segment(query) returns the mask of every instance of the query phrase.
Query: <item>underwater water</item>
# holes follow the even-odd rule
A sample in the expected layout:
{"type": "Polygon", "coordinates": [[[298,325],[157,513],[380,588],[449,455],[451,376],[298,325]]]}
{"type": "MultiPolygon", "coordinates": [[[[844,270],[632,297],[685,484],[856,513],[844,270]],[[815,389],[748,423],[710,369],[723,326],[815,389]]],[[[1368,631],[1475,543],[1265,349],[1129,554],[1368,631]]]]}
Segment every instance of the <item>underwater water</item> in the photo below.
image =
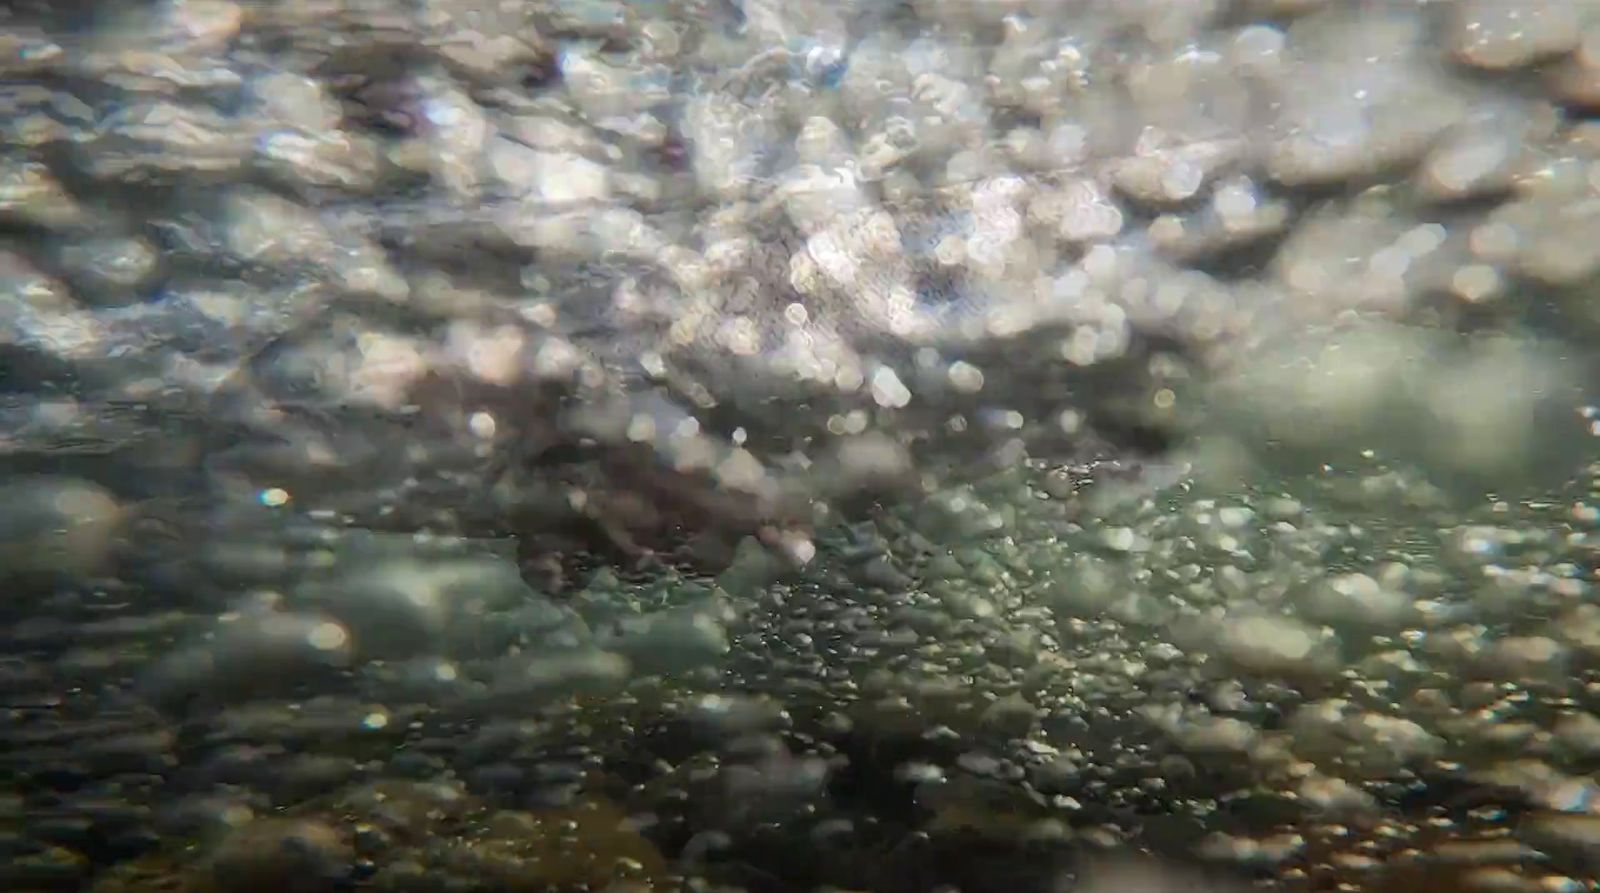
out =
{"type": "Polygon", "coordinates": [[[155,0],[130,3],[11,0],[0,22],[0,890],[102,893],[816,891],[1583,891],[1600,885],[1600,397],[1600,2],[1571,0],[155,0]]]}

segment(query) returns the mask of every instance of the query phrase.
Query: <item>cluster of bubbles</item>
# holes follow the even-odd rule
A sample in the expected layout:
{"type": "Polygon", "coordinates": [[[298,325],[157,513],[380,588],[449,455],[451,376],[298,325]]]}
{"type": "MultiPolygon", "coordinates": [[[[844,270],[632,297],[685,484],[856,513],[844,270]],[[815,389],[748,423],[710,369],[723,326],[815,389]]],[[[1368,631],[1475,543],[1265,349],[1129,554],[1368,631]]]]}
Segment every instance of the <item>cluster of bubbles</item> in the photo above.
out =
{"type": "Polygon", "coordinates": [[[19,889],[376,890],[1158,890],[1255,878],[1286,889],[1588,890],[1600,875],[1600,624],[1591,389],[1600,228],[1600,6],[1589,0],[828,0],[274,0],[167,0],[99,6],[16,0],[0,14],[0,530],[0,886],[19,889]],[[1121,859],[1136,852],[1186,864],[1176,875],[1121,859]]]}

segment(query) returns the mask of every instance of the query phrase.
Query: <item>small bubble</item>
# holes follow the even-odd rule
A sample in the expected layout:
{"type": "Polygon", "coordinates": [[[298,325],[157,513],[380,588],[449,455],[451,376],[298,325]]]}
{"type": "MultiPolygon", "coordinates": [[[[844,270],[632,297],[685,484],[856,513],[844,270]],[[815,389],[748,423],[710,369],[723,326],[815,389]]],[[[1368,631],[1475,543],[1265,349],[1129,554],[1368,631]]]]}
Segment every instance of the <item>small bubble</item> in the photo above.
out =
{"type": "Polygon", "coordinates": [[[1469,246],[1474,255],[1485,261],[1496,261],[1508,259],[1517,251],[1521,240],[1516,229],[1504,223],[1488,223],[1477,227],[1469,234],[1469,246]]]}
{"type": "Polygon", "coordinates": [[[472,414],[469,420],[469,428],[474,435],[482,439],[490,439],[494,437],[497,429],[497,424],[493,416],[486,412],[480,411],[472,414]]]}
{"type": "Polygon", "coordinates": [[[1276,28],[1265,25],[1254,25],[1240,30],[1234,42],[1234,47],[1240,62],[1249,65],[1260,65],[1273,63],[1280,56],[1286,41],[1285,34],[1276,28]]]}
{"type": "Polygon", "coordinates": [[[984,384],[984,374],[978,367],[963,361],[957,361],[950,366],[947,373],[952,386],[957,390],[964,393],[975,393],[981,390],[984,384]]]}
{"type": "Polygon", "coordinates": [[[788,304],[784,312],[785,318],[792,324],[798,326],[804,326],[809,320],[809,313],[804,305],[797,302],[788,304]]]}
{"type": "Polygon", "coordinates": [[[1171,200],[1187,199],[1197,193],[1204,180],[1204,171],[1196,165],[1180,162],[1168,167],[1161,176],[1161,185],[1164,195],[1171,200]]]}
{"type": "Polygon", "coordinates": [[[656,423],[653,417],[644,413],[638,413],[631,417],[625,433],[627,438],[631,442],[639,443],[653,440],[656,434],[656,423]]]}
{"type": "Polygon", "coordinates": [[[311,630],[307,637],[308,644],[319,650],[328,651],[336,650],[343,647],[348,641],[348,634],[344,628],[337,623],[325,622],[318,625],[311,630]]]}
{"type": "Polygon", "coordinates": [[[1254,190],[1249,181],[1241,179],[1220,186],[1213,195],[1213,207],[1218,215],[1227,219],[1241,219],[1248,218],[1256,213],[1258,204],[1254,190]]]}
{"type": "Polygon", "coordinates": [[[893,370],[886,366],[876,369],[871,382],[871,389],[874,402],[885,408],[902,408],[910,402],[912,395],[893,370]]]}
{"type": "Polygon", "coordinates": [[[1479,303],[1493,297],[1500,287],[1500,277],[1495,268],[1482,264],[1470,264],[1460,268],[1452,277],[1451,286],[1457,296],[1471,303],[1479,303]]]}
{"type": "Polygon", "coordinates": [[[272,487],[261,491],[258,498],[262,505],[270,507],[280,507],[290,502],[290,494],[282,488],[272,487]]]}
{"type": "Polygon", "coordinates": [[[672,436],[678,439],[686,439],[694,437],[698,435],[700,431],[700,426],[698,420],[691,416],[683,418],[674,429],[672,436]]]}

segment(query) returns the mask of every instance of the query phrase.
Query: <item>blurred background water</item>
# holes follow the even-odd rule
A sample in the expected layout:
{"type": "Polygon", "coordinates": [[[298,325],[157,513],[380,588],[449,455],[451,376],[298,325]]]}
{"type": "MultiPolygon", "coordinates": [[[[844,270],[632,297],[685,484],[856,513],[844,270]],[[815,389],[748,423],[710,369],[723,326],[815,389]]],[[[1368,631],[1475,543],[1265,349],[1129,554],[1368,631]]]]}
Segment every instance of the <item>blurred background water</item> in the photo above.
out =
{"type": "Polygon", "coordinates": [[[1022,891],[1198,889],[1584,891],[1600,883],[1600,630],[1595,374],[1600,229],[1600,2],[1568,0],[152,0],[128,3],[10,0],[0,17],[0,888],[21,891],[1022,891]]]}

